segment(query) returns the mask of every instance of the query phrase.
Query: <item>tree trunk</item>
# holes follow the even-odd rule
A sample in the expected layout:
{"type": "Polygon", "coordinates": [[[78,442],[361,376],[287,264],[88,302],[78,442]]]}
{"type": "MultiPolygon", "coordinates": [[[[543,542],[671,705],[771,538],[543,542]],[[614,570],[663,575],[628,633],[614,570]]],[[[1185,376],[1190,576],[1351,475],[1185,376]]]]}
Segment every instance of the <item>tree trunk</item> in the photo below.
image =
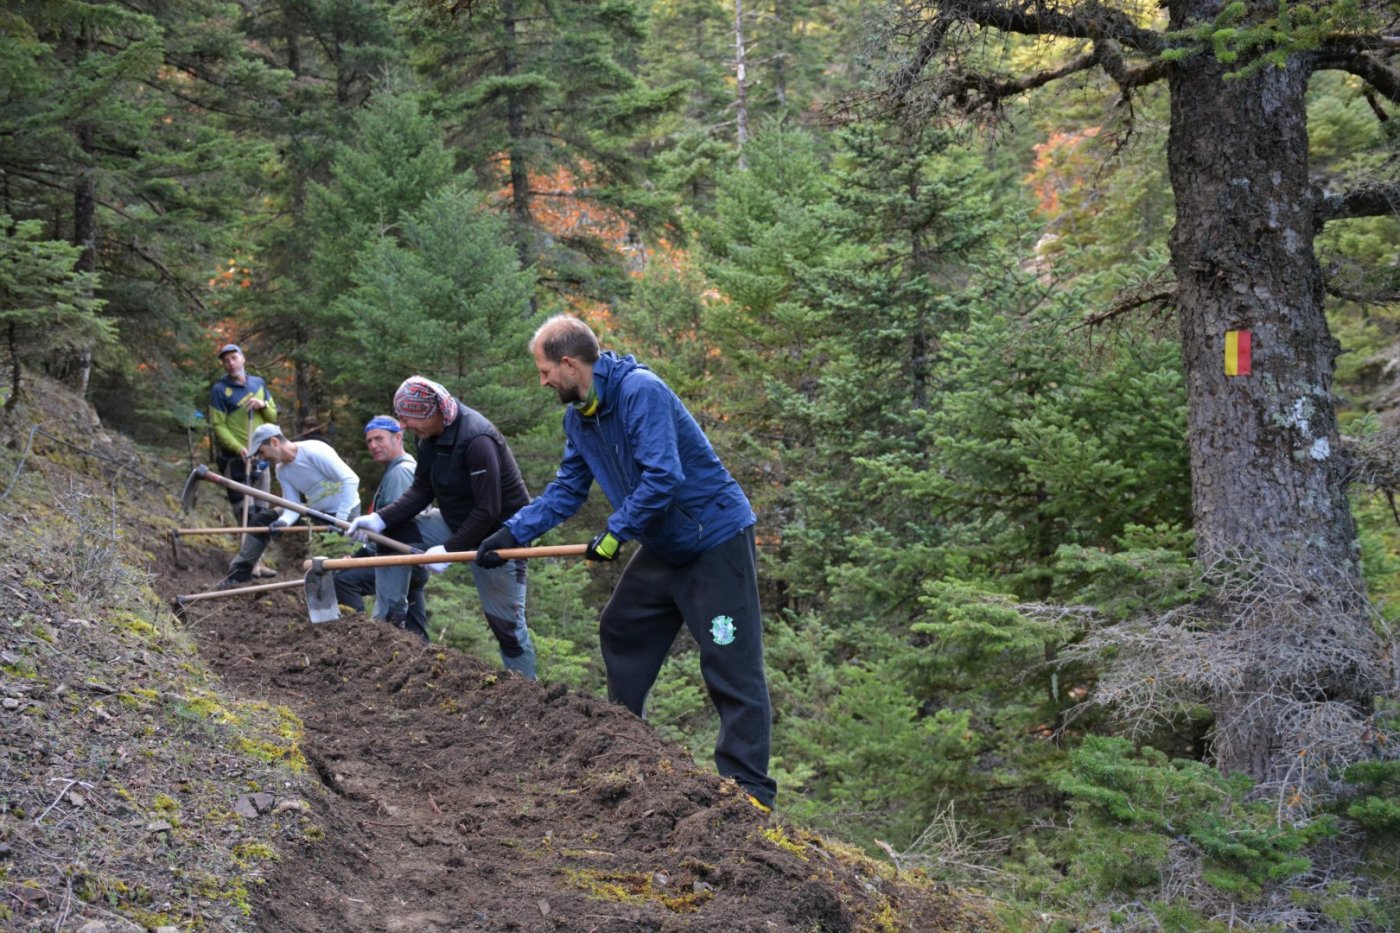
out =
{"type": "MultiPolygon", "coordinates": [[[[511,197],[511,213],[517,225],[517,249],[523,266],[533,262],[533,250],[527,245],[532,225],[531,200],[532,196],[526,154],[526,116],[523,104],[515,93],[508,93],[506,98],[507,128],[509,139],[509,170],[511,197]]],[[[513,3],[503,2],[501,6],[504,41],[502,73],[507,76],[515,74],[519,67],[517,21],[513,3]]]]}
{"type": "MultiPolygon", "coordinates": [[[[1222,607],[1223,623],[1244,660],[1234,679],[1223,676],[1212,704],[1216,715],[1214,752],[1223,771],[1241,770],[1268,784],[1282,780],[1299,754],[1290,735],[1304,718],[1337,703],[1363,721],[1371,705],[1377,644],[1367,621],[1355,529],[1347,500],[1332,393],[1334,363],[1339,347],[1324,318],[1322,276],[1312,248],[1317,226],[1309,174],[1305,100],[1309,71],[1303,59],[1234,80],[1207,51],[1172,69],[1169,163],[1178,220],[1171,238],[1188,393],[1194,523],[1199,560],[1207,567],[1230,566],[1270,581],[1270,593],[1282,592],[1301,609],[1222,607]],[[1253,347],[1249,375],[1226,375],[1226,331],[1249,331],[1253,347]]],[[[1218,6],[1201,0],[1171,0],[1171,27],[1178,30],[1209,20],[1218,6]]]]}
{"type": "Polygon", "coordinates": [[[740,170],[747,169],[744,151],[749,137],[747,102],[746,55],[742,0],[735,0],[735,5],[736,91],[736,113],[738,164],[740,170]]]}
{"type": "MultiPolygon", "coordinates": [[[[80,272],[91,273],[96,272],[96,194],[93,165],[96,146],[94,125],[89,121],[81,121],[76,124],[74,131],[78,147],[84,155],[84,164],[79,168],[74,187],[73,243],[81,249],[74,267],[80,272]]],[[[80,396],[85,398],[90,380],[92,353],[91,343],[78,349],[78,388],[80,396]]],[[[95,41],[92,34],[92,26],[84,26],[76,42],[75,58],[79,64],[86,58],[95,41]]]]}

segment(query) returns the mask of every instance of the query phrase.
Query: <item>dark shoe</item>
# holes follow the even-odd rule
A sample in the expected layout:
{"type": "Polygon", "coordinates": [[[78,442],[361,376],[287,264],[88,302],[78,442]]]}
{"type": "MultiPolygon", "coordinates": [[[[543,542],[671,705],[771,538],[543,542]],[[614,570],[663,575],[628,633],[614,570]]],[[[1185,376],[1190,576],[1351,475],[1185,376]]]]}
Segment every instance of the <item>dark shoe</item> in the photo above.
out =
{"type": "Polygon", "coordinates": [[[223,591],[245,587],[252,584],[251,574],[246,576],[232,575],[232,574],[227,577],[214,586],[214,591],[223,591]]]}

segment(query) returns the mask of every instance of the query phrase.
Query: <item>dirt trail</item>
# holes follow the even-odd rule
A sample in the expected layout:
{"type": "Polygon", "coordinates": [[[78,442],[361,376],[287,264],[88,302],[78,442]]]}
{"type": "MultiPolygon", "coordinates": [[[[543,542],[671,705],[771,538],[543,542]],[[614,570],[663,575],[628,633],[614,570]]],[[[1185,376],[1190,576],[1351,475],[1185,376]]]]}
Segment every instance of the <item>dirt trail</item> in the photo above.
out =
{"type": "MultiPolygon", "coordinates": [[[[606,701],[528,682],[449,649],[428,645],[359,614],[312,626],[299,590],[191,604],[186,618],[209,665],[241,693],[290,707],[306,726],[300,747],[325,790],[309,796],[325,838],[293,844],[254,896],[256,928],[271,931],[404,931],[493,930],[550,931],[792,931],[989,929],[986,917],[949,893],[905,883],[887,866],[834,851],[822,841],[759,814],[733,785],[697,768],[682,748],[661,741],[644,722],[606,701]]],[[[185,547],[183,568],[165,568],[156,581],[163,595],[199,591],[219,576],[225,557],[185,547]]]]}

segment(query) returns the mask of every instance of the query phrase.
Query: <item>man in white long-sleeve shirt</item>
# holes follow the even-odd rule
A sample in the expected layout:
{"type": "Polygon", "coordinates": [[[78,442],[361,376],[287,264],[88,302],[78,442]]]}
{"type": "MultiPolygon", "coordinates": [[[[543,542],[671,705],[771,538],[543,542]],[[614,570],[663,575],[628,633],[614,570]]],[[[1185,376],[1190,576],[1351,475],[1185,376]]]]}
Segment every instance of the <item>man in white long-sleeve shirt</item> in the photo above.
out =
{"type": "MultiPolygon", "coordinates": [[[[290,441],[276,424],[263,424],[254,431],[247,448],[255,455],[272,463],[284,499],[304,503],[314,510],[347,520],[359,515],[358,477],[327,443],[315,440],[290,441]]],[[[254,567],[266,548],[271,535],[301,519],[303,515],[291,509],[260,508],[250,516],[248,524],[269,529],[267,534],[244,534],[239,552],[230,563],[228,575],[215,589],[227,589],[251,584],[254,567]]]]}

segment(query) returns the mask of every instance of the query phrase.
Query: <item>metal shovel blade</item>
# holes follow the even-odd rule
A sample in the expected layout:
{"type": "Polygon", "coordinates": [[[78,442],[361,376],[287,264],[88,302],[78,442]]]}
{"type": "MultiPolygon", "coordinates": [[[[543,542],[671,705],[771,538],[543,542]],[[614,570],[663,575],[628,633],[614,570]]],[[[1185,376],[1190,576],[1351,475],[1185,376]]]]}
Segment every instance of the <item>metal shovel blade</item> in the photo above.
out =
{"type": "Polygon", "coordinates": [[[319,570],[312,568],[305,576],[306,599],[310,621],[314,624],[333,621],[341,617],[338,601],[335,590],[333,572],[319,570]]]}

